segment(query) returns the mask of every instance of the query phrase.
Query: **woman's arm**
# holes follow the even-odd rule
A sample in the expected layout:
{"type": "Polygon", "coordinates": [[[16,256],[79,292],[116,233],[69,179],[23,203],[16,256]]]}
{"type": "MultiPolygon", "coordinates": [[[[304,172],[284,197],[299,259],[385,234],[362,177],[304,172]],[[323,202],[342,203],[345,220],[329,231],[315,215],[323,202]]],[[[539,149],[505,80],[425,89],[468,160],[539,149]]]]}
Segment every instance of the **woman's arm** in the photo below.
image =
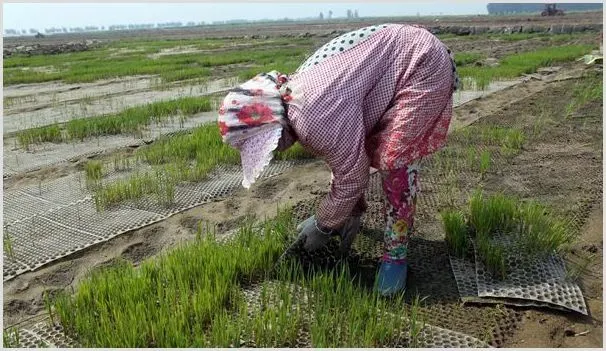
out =
{"type": "Polygon", "coordinates": [[[351,214],[353,209],[364,194],[368,185],[370,162],[365,149],[365,132],[361,107],[357,104],[346,101],[341,100],[330,103],[323,103],[305,114],[312,117],[299,124],[299,137],[304,145],[311,148],[327,162],[334,176],[330,192],[317,209],[316,216],[319,225],[325,228],[339,229],[351,214]]]}

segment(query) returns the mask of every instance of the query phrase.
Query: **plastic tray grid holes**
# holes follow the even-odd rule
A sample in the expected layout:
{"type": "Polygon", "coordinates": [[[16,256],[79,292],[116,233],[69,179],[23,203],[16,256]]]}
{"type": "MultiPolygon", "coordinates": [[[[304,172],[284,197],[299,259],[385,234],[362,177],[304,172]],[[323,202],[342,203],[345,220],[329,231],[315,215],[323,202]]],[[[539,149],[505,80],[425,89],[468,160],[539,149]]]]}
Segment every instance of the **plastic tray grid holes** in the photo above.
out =
{"type": "Polygon", "coordinates": [[[523,307],[541,307],[555,309],[564,311],[568,311],[568,309],[553,304],[516,298],[505,298],[499,297],[495,298],[485,297],[479,297],[478,293],[477,280],[475,268],[475,260],[471,260],[471,261],[454,256],[450,256],[450,262],[457,285],[460,297],[463,302],[481,303],[488,304],[502,304],[523,307]]]}
{"type": "MultiPolygon", "coordinates": [[[[45,321],[40,322],[30,325],[17,328],[19,335],[19,343],[18,347],[27,348],[45,348],[49,347],[56,348],[70,348],[77,347],[77,344],[70,338],[64,334],[61,326],[57,325],[51,325],[50,320],[46,319],[45,321]]],[[[8,335],[13,344],[16,340],[12,331],[8,331],[8,335]]],[[[7,329],[3,331],[7,334],[7,329]]]]}
{"type": "MultiPolygon", "coordinates": [[[[429,348],[439,347],[440,348],[485,348],[490,346],[479,339],[469,335],[447,329],[425,324],[424,328],[419,335],[420,347],[429,348]]],[[[244,295],[248,305],[249,311],[260,304],[262,284],[256,284],[243,290],[244,295]]],[[[308,300],[309,293],[301,287],[294,284],[289,284],[289,288],[304,301],[308,300]]],[[[299,334],[297,342],[301,347],[311,347],[311,342],[308,333],[304,331],[299,334]],[[307,336],[306,340],[301,337],[307,336]]],[[[279,286],[280,282],[272,281],[266,282],[267,292],[270,296],[275,293],[279,286]]],[[[306,316],[305,321],[314,320],[313,311],[312,309],[309,316],[306,316]]],[[[397,345],[400,347],[405,347],[408,345],[397,345]]],[[[355,348],[358,345],[348,345],[355,348]]]]}
{"type": "Polygon", "coordinates": [[[46,218],[74,229],[87,232],[102,238],[107,239],[122,233],[139,228],[164,219],[166,217],[156,213],[123,207],[106,211],[97,212],[93,200],[88,200],[57,209],[45,214],[46,218]]]}
{"type": "MultiPolygon", "coordinates": [[[[26,199],[42,197],[60,201],[56,207],[47,212],[42,213],[46,218],[38,216],[23,219],[5,226],[7,231],[15,236],[14,243],[15,261],[4,266],[4,278],[9,279],[25,271],[37,268],[51,261],[68,255],[76,251],[130,230],[134,230],[200,204],[210,201],[213,196],[218,196],[222,193],[227,193],[241,184],[241,171],[239,167],[225,167],[214,172],[215,179],[195,184],[178,185],[176,189],[175,203],[165,206],[149,199],[140,200],[135,206],[123,206],[100,213],[96,213],[92,200],[82,201],[83,193],[79,190],[81,182],[77,180],[77,175],[68,176],[51,182],[28,188],[20,198],[26,199]],[[231,173],[227,178],[221,175],[221,171],[230,169],[231,173]],[[35,238],[34,245],[23,245],[35,238]],[[204,191],[205,187],[210,190],[210,194],[204,191]]],[[[293,162],[277,162],[269,167],[268,174],[275,175],[292,166],[293,162]]],[[[19,206],[15,200],[13,206],[19,206]]]]}
{"type": "MultiPolygon", "coordinates": [[[[24,264],[28,270],[32,270],[54,260],[72,253],[99,242],[103,239],[95,235],[64,226],[51,220],[39,216],[35,216],[26,220],[8,226],[4,226],[4,234],[9,236],[16,261],[24,264]]],[[[21,272],[17,271],[16,274],[20,274],[21,272]]]]}
{"type": "Polygon", "coordinates": [[[5,226],[14,222],[19,221],[37,214],[42,214],[54,209],[63,206],[60,204],[42,200],[35,196],[19,191],[13,191],[9,192],[5,192],[3,197],[4,219],[3,219],[5,226]]]}
{"type": "MultiPolygon", "coordinates": [[[[540,302],[561,307],[587,315],[587,308],[580,287],[566,277],[566,269],[564,261],[555,255],[551,255],[545,259],[533,258],[524,260],[507,249],[506,262],[508,274],[505,280],[499,280],[492,278],[481,261],[477,259],[477,251],[475,252],[478,293],[479,297],[515,298],[540,302]]],[[[513,244],[509,236],[495,236],[496,241],[507,247],[513,244]]]]}
{"type": "MultiPolygon", "coordinates": [[[[110,151],[126,146],[143,145],[144,143],[143,139],[135,138],[131,136],[118,135],[116,136],[105,136],[85,142],[74,144],[45,144],[44,147],[33,153],[25,153],[21,150],[11,151],[5,152],[4,158],[5,170],[4,177],[10,176],[13,173],[21,173],[31,171],[52,165],[66,162],[73,159],[80,159],[92,155],[110,151]],[[11,173],[6,172],[7,168],[11,170],[11,173]]],[[[150,127],[150,136],[157,139],[163,136],[167,136],[183,134],[200,125],[201,122],[207,121],[207,117],[201,116],[188,119],[183,126],[178,122],[169,123],[167,126],[158,125],[150,127]]]]}
{"type": "Polygon", "coordinates": [[[58,204],[57,206],[70,204],[82,199],[90,198],[90,194],[85,185],[86,179],[82,172],[76,173],[47,182],[43,182],[38,185],[33,185],[23,189],[22,191],[33,196],[44,199],[50,202],[58,204]]]}
{"type": "Polygon", "coordinates": [[[421,347],[426,348],[489,348],[489,345],[481,340],[465,334],[442,328],[429,325],[426,325],[424,329],[420,332],[421,347]]]}
{"type": "Polygon", "coordinates": [[[6,281],[6,279],[10,279],[14,277],[18,274],[25,271],[29,270],[29,267],[25,264],[19,261],[15,258],[7,256],[5,252],[3,255],[3,277],[6,281]]]}

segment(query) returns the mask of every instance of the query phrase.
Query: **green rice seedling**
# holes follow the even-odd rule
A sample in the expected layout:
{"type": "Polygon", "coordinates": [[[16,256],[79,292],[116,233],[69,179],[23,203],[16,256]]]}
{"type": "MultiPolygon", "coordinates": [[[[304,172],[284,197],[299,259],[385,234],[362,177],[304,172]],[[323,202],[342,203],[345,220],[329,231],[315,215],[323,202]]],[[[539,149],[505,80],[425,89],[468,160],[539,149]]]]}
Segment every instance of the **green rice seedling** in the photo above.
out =
{"type": "Polygon", "coordinates": [[[118,154],[120,155],[117,155],[113,156],[113,161],[114,171],[118,171],[118,172],[122,171],[126,171],[131,169],[131,165],[133,161],[129,158],[129,157],[118,154]]]}
{"type": "Polygon", "coordinates": [[[452,170],[450,170],[445,177],[445,186],[439,188],[438,196],[440,207],[446,209],[453,208],[457,205],[457,201],[460,191],[457,185],[457,177],[456,173],[452,170]]]}
{"type": "Polygon", "coordinates": [[[486,173],[490,167],[491,161],[491,155],[489,151],[483,151],[480,156],[480,165],[479,163],[480,169],[481,179],[485,178],[486,173]]]}
{"type": "Polygon", "coordinates": [[[9,259],[10,260],[14,261],[15,259],[15,255],[12,238],[9,232],[5,229],[4,231],[3,238],[3,250],[9,259]]]}
{"type": "Polygon", "coordinates": [[[421,341],[421,334],[425,327],[425,320],[420,316],[419,312],[421,305],[422,299],[417,295],[413,300],[412,304],[410,307],[409,320],[410,318],[409,327],[410,331],[408,337],[409,343],[408,347],[415,348],[421,347],[420,343],[421,341]]]}
{"type": "Polygon", "coordinates": [[[249,275],[264,276],[284,249],[285,237],[294,230],[291,212],[280,212],[275,220],[266,223],[256,230],[245,229],[239,232],[231,243],[219,244],[210,236],[205,236],[200,240],[178,247],[155,259],[143,262],[137,270],[129,262],[121,262],[112,267],[94,272],[80,284],[73,296],[62,294],[55,300],[54,305],[58,317],[65,331],[83,346],[112,347],[187,347],[205,342],[199,335],[234,301],[234,291],[242,277],[249,275]]]}
{"type": "Polygon", "coordinates": [[[491,240],[488,236],[484,235],[476,236],[476,243],[478,252],[482,260],[486,266],[489,271],[496,277],[503,279],[506,277],[506,270],[505,255],[504,251],[502,247],[491,242],[491,240]]]}
{"type": "Polygon", "coordinates": [[[465,82],[468,80],[476,84],[476,89],[485,89],[493,81],[518,77],[523,74],[528,74],[535,73],[538,68],[558,63],[573,61],[585,54],[591,51],[592,47],[588,45],[566,45],[562,46],[555,46],[507,56],[502,59],[499,66],[493,67],[484,67],[464,66],[459,68],[459,74],[466,89],[465,82]]]}
{"type": "MultiPolygon", "coordinates": [[[[158,198],[167,203],[172,201],[174,186],[180,182],[186,181],[195,182],[204,180],[211,171],[220,164],[231,164],[235,165],[240,163],[240,157],[237,150],[222,142],[217,125],[213,123],[200,126],[188,134],[171,137],[161,138],[153,144],[137,150],[134,157],[153,165],[161,166],[162,177],[143,177],[139,175],[134,175],[127,179],[103,186],[95,190],[94,198],[98,210],[129,200],[135,200],[147,195],[156,194],[158,198]],[[133,190],[127,184],[135,185],[133,190]]],[[[300,145],[296,144],[285,152],[276,152],[275,159],[279,160],[312,158],[313,156],[304,150],[300,145]]]]}
{"type": "Polygon", "coordinates": [[[467,228],[464,215],[461,211],[447,210],[440,213],[446,236],[446,241],[454,254],[458,257],[464,257],[468,252],[467,228]]]}
{"type": "Polygon", "coordinates": [[[303,306],[295,300],[293,289],[289,286],[287,282],[279,281],[274,288],[270,290],[266,282],[262,284],[261,293],[260,306],[252,308],[252,318],[250,322],[251,328],[250,334],[255,346],[258,347],[294,347],[300,330],[303,324],[303,306]]]}
{"type": "Polygon", "coordinates": [[[283,160],[304,159],[310,159],[315,157],[314,155],[302,147],[300,143],[296,143],[288,149],[282,152],[275,152],[274,157],[275,160],[283,160]]]}
{"type": "Polygon", "coordinates": [[[54,312],[53,314],[52,304],[49,297],[49,293],[46,289],[43,293],[44,300],[44,304],[47,312],[50,319],[50,325],[53,326],[55,325],[54,312]]]}
{"type": "Polygon", "coordinates": [[[527,254],[536,255],[548,255],[561,250],[574,241],[575,235],[571,225],[567,221],[560,219],[555,216],[544,206],[535,201],[530,201],[522,204],[519,207],[520,234],[522,238],[521,250],[527,254]]]}
{"type": "Polygon", "coordinates": [[[89,182],[93,184],[94,184],[98,183],[101,178],[102,178],[103,166],[102,162],[98,161],[91,160],[86,163],[84,167],[86,176],[87,183],[89,182]]]}
{"type": "Polygon", "coordinates": [[[19,143],[22,147],[27,148],[32,144],[39,144],[45,142],[60,143],[63,139],[62,133],[58,124],[56,123],[51,125],[18,131],[16,135],[17,139],[19,143]]]}
{"type": "Polygon", "coordinates": [[[467,167],[472,169],[475,168],[475,165],[477,157],[477,151],[476,147],[472,146],[468,146],[466,150],[466,155],[467,167]]]}
{"type": "Polygon", "coordinates": [[[524,133],[520,130],[515,129],[511,129],[506,134],[502,144],[501,148],[506,155],[510,155],[514,154],[522,149],[525,139],[524,133]]]}
{"type": "Polygon", "coordinates": [[[474,63],[480,60],[485,57],[483,54],[474,52],[459,52],[454,55],[455,60],[455,64],[459,67],[474,63]]]}
{"type": "Polygon", "coordinates": [[[345,267],[328,272],[318,272],[310,276],[304,275],[297,262],[290,261],[290,266],[281,265],[277,271],[281,282],[269,293],[267,287],[261,291],[261,305],[249,310],[237,290],[241,282],[266,277],[285,246],[285,238],[292,236],[295,224],[289,211],[280,211],[275,219],[260,225],[247,224],[240,229],[233,241],[223,244],[217,243],[212,236],[206,235],[201,239],[170,251],[156,259],[143,262],[136,270],[127,262],[93,273],[80,284],[73,296],[63,294],[54,302],[57,315],[67,334],[75,338],[81,346],[120,347],[184,347],[241,346],[241,341],[251,340],[258,346],[294,346],[301,327],[310,330],[313,346],[367,346],[400,345],[400,331],[408,331],[405,338],[413,343],[423,326],[414,303],[405,316],[396,313],[384,314],[392,306],[402,306],[402,297],[396,298],[393,304],[353,282],[345,267]],[[307,294],[305,298],[291,288],[287,281],[298,283],[307,294]],[[312,306],[316,317],[307,321],[304,317],[312,306]]]}
{"type": "Polygon", "coordinates": [[[603,90],[602,77],[600,74],[599,76],[595,76],[585,79],[578,83],[573,91],[573,98],[567,105],[565,109],[565,119],[571,118],[574,113],[580,108],[590,102],[598,101],[602,101],[603,97],[603,90]]]}
{"type": "MultiPolygon", "coordinates": [[[[384,347],[398,344],[402,341],[400,337],[401,333],[405,332],[405,339],[409,341],[414,338],[415,326],[411,327],[411,321],[417,317],[415,305],[411,306],[409,312],[403,311],[398,314],[388,313],[390,306],[403,306],[403,296],[396,297],[392,304],[378,296],[377,292],[370,292],[360,288],[350,277],[347,267],[342,267],[328,272],[315,273],[308,284],[313,294],[311,305],[314,306],[314,318],[310,324],[310,334],[313,347],[384,347]]],[[[418,327],[420,323],[414,323],[418,327]]]]}
{"type": "MultiPolygon", "coordinates": [[[[208,346],[225,348],[232,347],[240,347],[242,338],[245,334],[245,330],[249,327],[248,321],[244,322],[245,318],[233,318],[225,311],[221,311],[214,318],[211,324],[210,330],[208,334],[207,341],[202,345],[198,345],[198,347],[208,347],[208,346]]],[[[239,310],[240,316],[248,316],[245,302],[239,310]]]]}
{"type": "Polygon", "coordinates": [[[17,348],[21,346],[20,343],[20,338],[19,329],[16,327],[12,327],[10,328],[9,328],[3,332],[3,347],[10,348],[17,348]]]}
{"type": "MultiPolygon", "coordinates": [[[[166,74],[166,72],[182,71],[185,66],[195,70],[202,68],[252,62],[265,62],[271,57],[279,61],[295,55],[303,55],[304,49],[293,47],[282,47],[266,42],[256,47],[219,51],[208,54],[195,53],[168,55],[157,57],[150,57],[149,54],[159,52],[157,48],[146,48],[138,52],[120,55],[110,55],[107,48],[90,50],[87,54],[78,53],[43,56],[47,59],[44,63],[38,58],[12,57],[6,60],[4,79],[4,85],[60,80],[67,83],[88,82],[125,76],[166,74]],[[37,72],[32,70],[25,71],[15,68],[28,66],[32,67],[53,65],[59,68],[58,72],[48,73],[37,72]]],[[[175,46],[175,42],[166,44],[164,48],[175,46]]],[[[307,47],[311,48],[311,42],[302,42],[307,47]]],[[[174,80],[178,76],[172,76],[174,80]]],[[[184,78],[190,76],[185,74],[184,78]]]]}
{"type": "Polygon", "coordinates": [[[483,236],[490,237],[497,232],[507,232],[515,227],[515,220],[517,217],[517,203],[514,199],[507,197],[502,194],[498,194],[485,198],[482,191],[478,189],[473,192],[469,202],[469,222],[476,232],[476,236],[483,236]]]}
{"type": "Polygon", "coordinates": [[[189,117],[201,112],[207,112],[211,110],[210,101],[208,97],[186,97],[177,99],[156,102],[141,106],[129,108],[119,113],[87,118],[74,118],[65,124],[65,132],[64,134],[58,124],[24,130],[16,134],[20,144],[26,147],[30,145],[45,142],[64,142],[72,140],[84,140],[88,138],[106,135],[116,135],[126,133],[140,134],[143,127],[153,124],[160,124],[175,117],[182,118],[189,117]]]}

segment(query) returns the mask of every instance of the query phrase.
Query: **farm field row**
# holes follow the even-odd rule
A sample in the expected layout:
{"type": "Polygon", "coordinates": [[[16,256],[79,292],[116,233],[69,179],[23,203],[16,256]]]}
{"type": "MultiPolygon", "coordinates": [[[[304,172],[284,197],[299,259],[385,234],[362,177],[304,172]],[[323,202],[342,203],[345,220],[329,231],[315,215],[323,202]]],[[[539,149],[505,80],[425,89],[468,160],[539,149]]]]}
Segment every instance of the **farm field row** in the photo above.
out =
{"type": "MultiPolygon", "coordinates": [[[[589,35],[521,35],[443,38],[452,47],[470,48],[456,54],[465,89],[456,96],[456,114],[447,148],[424,160],[418,214],[418,235],[411,245],[410,287],[404,296],[392,301],[380,299],[370,290],[381,250],[382,220],[380,183],[372,176],[363,228],[350,255],[342,261],[330,250],[311,256],[299,252],[275,271],[274,262],[292,238],[296,223],[310,215],[326,190],[330,172],[299,147],[277,156],[276,169],[250,191],[237,191],[239,154],[221,143],[215,124],[199,125],[212,118],[220,92],[256,72],[283,62],[285,69],[295,69],[319,38],[235,40],[229,49],[223,40],[137,40],[127,43],[114,42],[96,52],[120,58],[124,68],[109,66],[92,51],[76,54],[69,60],[16,57],[4,70],[31,83],[7,85],[5,129],[5,176],[4,270],[19,270],[5,281],[5,327],[37,314],[49,317],[37,335],[52,335],[36,341],[28,324],[5,333],[4,345],[37,343],[52,347],[70,338],[66,346],[112,347],[239,346],[271,347],[416,346],[436,347],[538,345],[602,346],[601,330],[590,321],[601,318],[601,265],[602,241],[586,234],[585,225],[601,196],[601,145],[602,73],[573,61],[596,47],[589,35]],[[517,301],[485,296],[481,286],[467,290],[466,275],[491,288],[528,289],[520,284],[515,260],[540,260],[554,249],[565,264],[564,275],[554,280],[555,287],[516,295],[517,301]],[[530,328],[524,318],[544,318],[553,337],[525,343],[519,337],[530,328]],[[563,323],[592,331],[592,337],[573,342],[556,326],[563,323]],[[513,250],[493,236],[494,228],[520,238],[527,250],[513,250]],[[62,255],[60,242],[74,244],[75,255],[62,255]],[[88,76],[77,76],[89,64],[99,68],[88,76]],[[136,67],[130,64],[144,57],[152,63],[136,67]],[[59,73],[44,70],[67,61],[59,73]],[[575,292],[571,295],[558,295],[557,286],[575,292]],[[525,78],[545,66],[561,66],[525,78]],[[33,271],[22,270],[26,261],[37,266],[33,271]],[[69,105],[86,108],[66,114],[69,105]],[[470,227],[476,236],[463,235],[470,227]]],[[[528,273],[527,280],[539,279],[541,273],[528,273]]]]}

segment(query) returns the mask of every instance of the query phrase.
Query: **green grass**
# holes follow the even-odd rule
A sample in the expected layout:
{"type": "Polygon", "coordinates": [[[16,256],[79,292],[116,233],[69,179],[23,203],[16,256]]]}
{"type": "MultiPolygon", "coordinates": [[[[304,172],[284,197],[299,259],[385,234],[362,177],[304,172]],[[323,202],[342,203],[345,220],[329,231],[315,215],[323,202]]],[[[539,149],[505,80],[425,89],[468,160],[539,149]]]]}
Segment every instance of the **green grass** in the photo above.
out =
{"type": "MultiPolygon", "coordinates": [[[[478,125],[472,125],[453,132],[450,136],[450,138],[466,145],[472,145],[481,144],[493,146],[499,146],[502,152],[507,156],[513,156],[521,151],[526,140],[524,132],[520,129],[494,126],[478,125]]],[[[471,154],[475,154],[475,146],[469,146],[467,153],[467,161],[472,166],[476,157],[471,154]]]]}
{"type": "Polygon", "coordinates": [[[572,101],[567,105],[565,114],[566,118],[570,118],[572,114],[587,104],[593,102],[603,102],[603,74],[598,75],[592,76],[575,85],[573,92],[572,101]]]}
{"type": "Polygon", "coordinates": [[[85,173],[86,177],[86,181],[87,185],[93,187],[99,184],[103,174],[103,164],[99,161],[92,160],[87,162],[84,166],[85,173]]]}
{"type": "Polygon", "coordinates": [[[3,331],[3,347],[8,348],[19,348],[20,346],[20,338],[19,329],[15,327],[13,327],[3,331]]]}
{"type": "Polygon", "coordinates": [[[64,130],[57,124],[36,128],[28,129],[17,132],[16,136],[20,145],[24,147],[45,142],[67,142],[75,140],[82,141],[89,138],[107,135],[116,135],[126,133],[139,133],[141,129],[154,123],[159,124],[174,118],[187,118],[201,112],[211,111],[211,102],[209,97],[185,97],[172,100],[156,102],[129,108],[118,113],[94,117],[72,119],[64,124],[64,130]]]}
{"type": "Polygon", "coordinates": [[[464,257],[467,253],[468,249],[467,230],[464,213],[460,211],[452,210],[440,212],[440,214],[446,236],[446,241],[453,253],[459,257],[464,257]]]}
{"type": "Polygon", "coordinates": [[[21,131],[16,134],[17,140],[21,146],[26,148],[33,144],[39,144],[45,142],[59,143],[64,141],[64,138],[61,127],[57,123],[53,124],[42,127],[33,128],[21,131]]]}
{"type": "Polygon", "coordinates": [[[379,298],[375,292],[366,290],[353,281],[345,268],[336,268],[330,271],[307,273],[293,261],[285,261],[273,272],[274,264],[295,229],[291,211],[279,211],[277,218],[255,226],[250,223],[243,225],[233,240],[221,245],[216,240],[213,232],[199,233],[195,241],[171,250],[156,258],[143,261],[137,269],[125,261],[93,272],[80,283],[73,295],[61,293],[53,303],[53,313],[64,329],[81,347],[233,347],[245,346],[266,347],[295,347],[299,329],[304,329],[310,336],[313,347],[370,347],[388,345],[402,340],[417,347],[424,322],[418,315],[419,299],[406,308],[400,296],[393,301],[379,298]],[[264,281],[272,277],[280,281],[275,285],[262,284],[258,304],[248,307],[240,288],[256,281],[264,281]],[[399,306],[398,311],[390,314],[385,311],[394,311],[392,306],[399,306]],[[296,284],[301,290],[294,291],[290,283],[296,284]],[[315,318],[310,318],[312,309],[315,318]]]}
{"type": "MultiPolygon", "coordinates": [[[[241,49],[234,48],[223,52],[173,54],[154,58],[147,56],[164,48],[189,45],[185,42],[171,42],[166,44],[156,43],[143,43],[143,51],[112,56],[110,50],[106,48],[84,52],[46,56],[37,56],[27,57],[19,56],[6,59],[4,67],[4,81],[5,85],[61,80],[67,83],[91,82],[103,79],[140,75],[159,75],[163,82],[169,82],[194,78],[206,77],[212,74],[212,67],[222,66],[240,63],[254,63],[262,65],[266,65],[272,62],[277,63],[304,57],[306,52],[312,48],[310,40],[291,39],[289,43],[300,46],[282,48],[284,41],[273,42],[252,40],[251,43],[260,42],[254,47],[248,47],[241,49]],[[41,66],[53,66],[58,72],[44,73],[21,69],[25,67],[38,67],[41,66]]],[[[213,48],[224,46],[226,42],[214,42],[213,48]]]]}
{"type": "Polygon", "coordinates": [[[562,46],[550,47],[522,53],[507,56],[502,59],[499,66],[493,67],[486,67],[464,66],[457,70],[464,84],[468,84],[468,78],[475,83],[477,89],[485,89],[491,82],[506,79],[516,78],[524,74],[535,73],[538,68],[548,66],[555,64],[573,61],[584,55],[591,51],[592,46],[588,45],[568,45],[562,46]]]}
{"type": "Polygon", "coordinates": [[[14,260],[15,259],[15,255],[12,238],[9,232],[5,229],[3,235],[3,251],[10,260],[14,260]]]}
{"type": "MultiPolygon", "coordinates": [[[[102,210],[126,201],[136,200],[152,194],[160,201],[166,204],[171,203],[174,195],[174,187],[181,182],[198,182],[204,180],[210,172],[218,166],[224,164],[238,165],[242,161],[238,151],[222,141],[216,124],[205,124],[195,129],[188,134],[162,138],[152,144],[136,151],[133,158],[156,167],[151,174],[146,173],[136,174],[109,184],[102,184],[95,189],[93,195],[98,210],[102,210]]],[[[298,143],[283,152],[276,152],[274,158],[280,160],[314,158],[298,143]]],[[[124,161],[113,159],[115,170],[120,170],[124,161]]]]}
{"type": "Polygon", "coordinates": [[[481,53],[471,52],[462,52],[458,53],[455,53],[454,57],[457,68],[460,67],[467,65],[472,64],[486,57],[485,56],[485,55],[481,53]]]}
{"type": "Polygon", "coordinates": [[[479,168],[482,180],[485,176],[491,164],[491,155],[489,151],[483,151],[480,155],[480,161],[479,168]]]}
{"type": "Polygon", "coordinates": [[[519,206],[518,211],[518,215],[520,219],[521,230],[524,240],[520,250],[529,254],[547,255],[564,249],[574,241],[575,235],[571,225],[566,221],[557,217],[545,206],[535,201],[530,201],[519,206]]]}
{"type": "Polygon", "coordinates": [[[539,39],[542,41],[548,41],[554,43],[561,43],[570,41],[585,36],[590,36],[596,34],[561,34],[539,33],[521,33],[499,34],[484,33],[486,34],[468,35],[462,36],[454,34],[441,34],[437,36],[442,40],[446,40],[453,39],[470,41],[487,39],[509,41],[522,41],[526,40],[539,39]]]}

